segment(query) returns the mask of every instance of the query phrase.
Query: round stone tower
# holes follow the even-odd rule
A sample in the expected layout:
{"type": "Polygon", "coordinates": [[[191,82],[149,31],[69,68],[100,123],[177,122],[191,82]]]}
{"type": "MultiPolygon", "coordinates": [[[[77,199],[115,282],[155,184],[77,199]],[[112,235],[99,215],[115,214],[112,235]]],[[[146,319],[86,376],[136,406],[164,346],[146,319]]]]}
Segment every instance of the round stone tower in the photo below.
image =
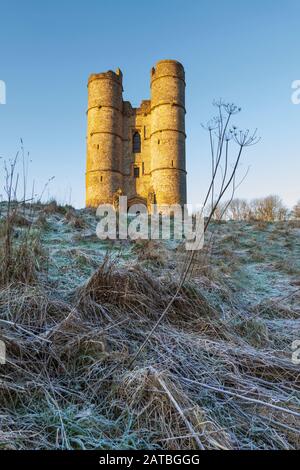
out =
{"type": "Polygon", "coordinates": [[[88,84],[87,136],[87,157],[86,180],[86,207],[97,207],[100,203],[113,203],[113,195],[118,189],[122,189],[122,161],[123,133],[122,107],[123,103],[122,96],[122,74],[118,68],[116,72],[110,71],[98,74],[93,74],[89,77],[88,84]]]}
{"type": "Polygon", "coordinates": [[[185,75],[183,66],[178,62],[174,60],[163,60],[158,62],[151,72],[151,181],[155,195],[157,204],[180,204],[182,205],[186,203],[186,174],[185,151],[185,75]]]}

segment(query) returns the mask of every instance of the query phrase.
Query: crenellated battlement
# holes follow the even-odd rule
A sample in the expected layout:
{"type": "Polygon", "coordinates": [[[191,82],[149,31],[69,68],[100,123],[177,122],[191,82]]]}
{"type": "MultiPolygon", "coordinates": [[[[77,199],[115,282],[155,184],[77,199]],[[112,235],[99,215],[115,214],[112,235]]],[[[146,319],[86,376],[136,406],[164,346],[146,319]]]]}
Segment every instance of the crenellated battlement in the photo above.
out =
{"type": "Polygon", "coordinates": [[[119,84],[120,85],[122,85],[122,81],[123,77],[121,70],[118,68],[116,71],[116,72],[110,70],[106,72],[99,73],[95,73],[90,75],[88,81],[88,86],[92,81],[97,80],[105,79],[108,80],[112,80],[119,84]]]}
{"type": "Polygon", "coordinates": [[[156,80],[163,77],[170,76],[176,77],[184,81],[185,79],[185,73],[182,64],[175,60],[162,60],[157,62],[155,67],[152,68],[151,73],[151,83],[156,80]]]}
{"type": "Polygon", "coordinates": [[[151,100],[143,100],[138,108],[135,108],[135,112],[138,114],[142,114],[146,115],[150,113],[151,113],[151,100]]]}

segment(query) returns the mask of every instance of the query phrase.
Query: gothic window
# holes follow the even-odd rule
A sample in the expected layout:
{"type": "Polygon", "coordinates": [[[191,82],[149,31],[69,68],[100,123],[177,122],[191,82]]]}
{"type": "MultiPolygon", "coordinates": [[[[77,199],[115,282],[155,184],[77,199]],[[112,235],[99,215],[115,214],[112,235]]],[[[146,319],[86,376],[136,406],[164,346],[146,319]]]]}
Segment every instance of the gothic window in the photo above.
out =
{"type": "Polygon", "coordinates": [[[134,167],[134,177],[137,178],[139,177],[140,171],[139,167],[134,167]]]}
{"type": "Polygon", "coordinates": [[[133,153],[140,153],[141,151],[141,139],[140,134],[137,130],[133,135],[133,140],[132,147],[133,153]]]}

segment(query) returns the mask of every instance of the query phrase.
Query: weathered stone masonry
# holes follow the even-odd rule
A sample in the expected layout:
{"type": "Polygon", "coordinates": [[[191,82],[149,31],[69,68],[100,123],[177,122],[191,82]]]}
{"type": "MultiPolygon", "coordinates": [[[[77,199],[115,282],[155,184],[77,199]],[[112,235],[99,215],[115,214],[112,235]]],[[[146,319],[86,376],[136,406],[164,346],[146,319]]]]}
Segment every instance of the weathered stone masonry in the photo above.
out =
{"type": "Polygon", "coordinates": [[[87,139],[86,205],[92,208],[104,203],[114,203],[120,193],[127,196],[129,206],[135,203],[178,204],[182,205],[186,203],[185,112],[185,79],[184,68],[179,62],[172,60],[159,61],[151,71],[151,100],[143,100],[139,108],[133,108],[129,101],[123,101],[122,74],[120,70],[90,75],[88,83],[87,139]]]}

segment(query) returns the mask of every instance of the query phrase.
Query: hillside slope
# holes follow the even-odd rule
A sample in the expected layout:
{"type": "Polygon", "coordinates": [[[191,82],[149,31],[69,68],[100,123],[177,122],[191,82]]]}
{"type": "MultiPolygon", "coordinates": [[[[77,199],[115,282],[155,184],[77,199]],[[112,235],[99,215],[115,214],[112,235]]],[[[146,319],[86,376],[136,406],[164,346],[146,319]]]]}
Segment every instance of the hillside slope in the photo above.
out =
{"type": "MultiPolygon", "coordinates": [[[[0,289],[0,339],[5,342],[7,352],[6,365],[0,365],[0,448],[27,449],[119,449],[152,448],[181,449],[299,449],[300,400],[299,365],[292,362],[292,342],[300,338],[300,228],[291,223],[264,224],[239,222],[213,223],[206,237],[205,249],[197,253],[188,279],[168,314],[132,365],[131,360],[175,292],[186,257],[184,246],[179,242],[137,241],[101,241],[95,236],[96,218],[92,211],[60,207],[53,204],[37,205],[19,214],[11,223],[16,256],[10,282],[2,282],[0,289]],[[26,236],[26,253],[21,247],[26,236]]],[[[1,229],[2,250],[5,236],[1,229]]]]}

